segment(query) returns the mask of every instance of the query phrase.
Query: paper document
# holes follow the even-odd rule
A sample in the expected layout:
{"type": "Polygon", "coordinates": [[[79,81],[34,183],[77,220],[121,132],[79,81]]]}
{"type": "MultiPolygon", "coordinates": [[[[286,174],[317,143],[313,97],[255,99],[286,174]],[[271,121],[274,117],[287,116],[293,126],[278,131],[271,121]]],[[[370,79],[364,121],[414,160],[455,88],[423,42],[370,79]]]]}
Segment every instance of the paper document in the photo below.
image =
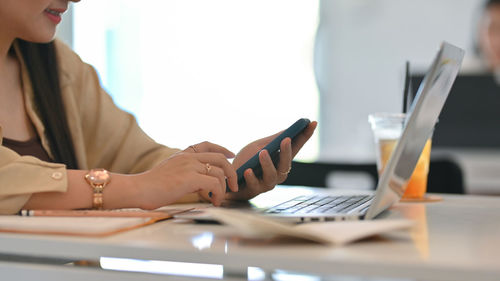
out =
{"type": "Polygon", "coordinates": [[[208,208],[203,210],[208,213],[216,219],[225,224],[235,227],[242,236],[257,238],[268,238],[274,236],[286,236],[304,239],[320,243],[329,244],[341,245],[372,236],[392,231],[411,228],[414,224],[412,220],[398,219],[390,219],[352,221],[318,222],[299,224],[290,224],[279,222],[268,217],[265,217],[255,213],[238,211],[238,210],[218,208],[208,208]]]}

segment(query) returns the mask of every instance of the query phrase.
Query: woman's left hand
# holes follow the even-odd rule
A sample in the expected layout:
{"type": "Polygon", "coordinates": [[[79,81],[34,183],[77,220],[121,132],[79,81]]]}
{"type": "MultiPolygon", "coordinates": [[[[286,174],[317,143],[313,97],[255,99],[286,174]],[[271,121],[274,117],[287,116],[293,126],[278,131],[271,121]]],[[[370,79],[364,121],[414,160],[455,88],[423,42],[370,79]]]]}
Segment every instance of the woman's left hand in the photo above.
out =
{"type": "Polygon", "coordinates": [[[291,163],[293,158],[312,135],[317,126],[317,121],[312,121],[304,131],[295,138],[292,145],[291,138],[286,138],[281,142],[280,147],[279,161],[277,167],[275,167],[270,156],[268,151],[262,150],[267,144],[282,132],[260,139],[249,144],[242,149],[236,156],[232,164],[236,169],[242,165],[256,153],[259,152],[259,161],[262,167],[262,177],[258,179],[250,168],[244,172],[244,177],[246,182],[245,186],[240,186],[237,193],[232,192],[226,193],[226,199],[235,200],[247,200],[252,198],[259,194],[273,189],[275,185],[279,184],[285,181],[291,168],[291,163]]]}

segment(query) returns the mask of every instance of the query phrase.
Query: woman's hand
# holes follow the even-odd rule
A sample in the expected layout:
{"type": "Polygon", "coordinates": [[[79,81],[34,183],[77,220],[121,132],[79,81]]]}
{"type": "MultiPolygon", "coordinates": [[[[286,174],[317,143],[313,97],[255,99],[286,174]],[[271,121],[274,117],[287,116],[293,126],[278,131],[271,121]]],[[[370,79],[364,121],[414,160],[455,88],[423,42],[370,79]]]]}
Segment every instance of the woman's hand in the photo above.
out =
{"type": "Polygon", "coordinates": [[[286,138],[281,142],[280,147],[279,162],[277,167],[275,167],[270,156],[268,151],[262,149],[271,141],[282,132],[273,135],[253,142],[244,147],[238,154],[234,160],[233,165],[236,169],[242,165],[256,153],[259,152],[259,161],[262,167],[262,178],[257,178],[251,169],[247,169],[244,173],[246,184],[240,191],[236,193],[232,192],[225,195],[226,199],[237,200],[247,200],[252,198],[259,194],[273,189],[275,185],[285,181],[291,168],[291,163],[293,158],[312,135],[317,126],[317,122],[313,120],[304,131],[295,138],[292,145],[291,138],[286,138]]]}
{"type": "Polygon", "coordinates": [[[216,206],[219,206],[225,197],[226,187],[226,180],[231,191],[238,192],[236,171],[226,158],[231,158],[235,155],[228,150],[220,146],[208,142],[204,142],[189,147],[183,151],[173,155],[154,168],[144,173],[137,175],[135,179],[140,189],[141,198],[140,199],[142,209],[154,209],[175,202],[188,193],[193,193],[197,192],[207,200],[216,206]]]}

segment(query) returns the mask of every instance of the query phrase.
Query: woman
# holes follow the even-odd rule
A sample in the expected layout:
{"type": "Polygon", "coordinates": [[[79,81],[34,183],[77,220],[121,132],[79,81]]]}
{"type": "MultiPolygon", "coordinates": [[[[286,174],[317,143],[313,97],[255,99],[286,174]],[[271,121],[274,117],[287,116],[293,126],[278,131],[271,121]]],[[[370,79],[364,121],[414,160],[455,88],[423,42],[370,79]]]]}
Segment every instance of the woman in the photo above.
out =
{"type": "Polygon", "coordinates": [[[498,72],[500,68],[500,0],[488,0],[483,3],[477,34],[478,34],[476,42],[477,43],[476,50],[483,64],[491,71],[498,72]]]}
{"type": "Polygon", "coordinates": [[[261,139],[249,144],[238,153],[232,164],[226,159],[236,155],[222,147],[208,142],[193,145],[182,151],[157,144],[140,129],[132,116],[116,107],[109,96],[102,89],[95,71],[66,46],[57,40],[53,41],[56,26],[61,20],[61,15],[67,8],[69,0],[3,0],[0,4],[0,144],[0,214],[13,214],[22,209],[41,209],[114,208],[137,207],[145,209],[154,209],[174,202],[206,200],[217,206],[225,199],[246,200],[271,189],[285,180],[293,157],[313,133],[317,124],[313,121],[292,145],[289,138],[282,141],[279,165],[275,168],[267,151],[261,151],[258,156],[263,169],[263,178],[257,179],[250,168],[244,172],[246,187],[239,192],[235,170],[270,141],[274,136],[261,139]],[[226,183],[232,192],[226,193],[226,183]]]}

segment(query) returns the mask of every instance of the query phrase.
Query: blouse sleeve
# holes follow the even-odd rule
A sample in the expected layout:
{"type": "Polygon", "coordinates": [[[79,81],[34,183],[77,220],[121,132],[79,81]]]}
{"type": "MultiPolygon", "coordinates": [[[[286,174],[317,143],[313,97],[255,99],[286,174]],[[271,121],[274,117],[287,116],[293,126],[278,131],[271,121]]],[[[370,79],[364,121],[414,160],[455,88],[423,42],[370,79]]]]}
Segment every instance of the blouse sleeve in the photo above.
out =
{"type": "MultiPolygon", "coordinates": [[[[65,165],[45,162],[30,156],[21,156],[8,148],[0,145],[0,209],[0,214],[13,214],[20,210],[29,199],[32,193],[39,192],[48,192],[53,191],[64,192],[67,188],[67,181],[65,165]]],[[[0,144],[2,141],[2,133],[0,127],[0,144]]]]}
{"type": "Polygon", "coordinates": [[[61,86],[68,117],[69,124],[80,168],[84,169],[91,168],[104,168],[114,172],[123,173],[138,173],[149,169],[179,150],[170,148],[160,144],[151,139],[138,125],[133,115],[117,107],[110,96],[102,88],[96,71],[89,65],[83,62],[74,52],[61,42],[56,40],[56,46],[61,72],[61,86]]]}

